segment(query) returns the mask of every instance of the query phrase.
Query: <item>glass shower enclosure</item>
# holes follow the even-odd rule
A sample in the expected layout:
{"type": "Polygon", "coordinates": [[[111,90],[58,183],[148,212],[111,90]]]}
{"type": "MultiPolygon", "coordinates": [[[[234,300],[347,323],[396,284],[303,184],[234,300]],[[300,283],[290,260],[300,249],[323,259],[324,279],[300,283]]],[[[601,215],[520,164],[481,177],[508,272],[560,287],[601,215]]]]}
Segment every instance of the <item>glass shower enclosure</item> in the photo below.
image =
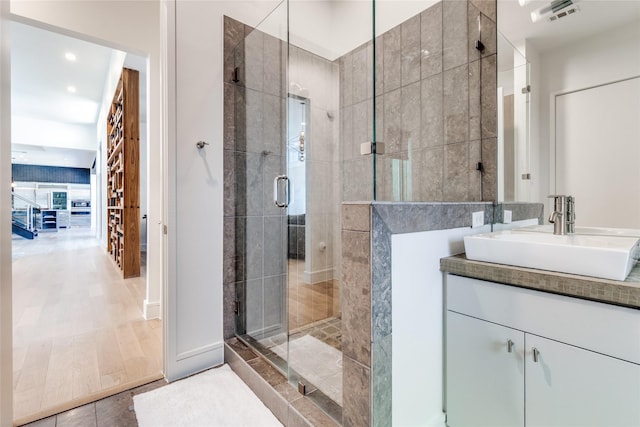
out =
{"type": "Polygon", "coordinates": [[[225,238],[234,244],[228,259],[237,303],[234,334],[255,349],[289,378],[290,382],[339,421],[342,407],[342,356],[367,350],[342,347],[342,336],[370,326],[365,318],[343,318],[340,295],[365,299],[342,288],[341,247],[341,203],[358,201],[463,202],[496,200],[496,68],[495,9],[486,1],[382,0],[284,0],[255,28],[237,23],[234,31],[243,35],[224,57],[232,59],[224,99],[233,101],[224,118],[234,125],[226,127],[233,150],[225,150],[225,183],[233,199],[233,212],[225,212],[225,238]]]}

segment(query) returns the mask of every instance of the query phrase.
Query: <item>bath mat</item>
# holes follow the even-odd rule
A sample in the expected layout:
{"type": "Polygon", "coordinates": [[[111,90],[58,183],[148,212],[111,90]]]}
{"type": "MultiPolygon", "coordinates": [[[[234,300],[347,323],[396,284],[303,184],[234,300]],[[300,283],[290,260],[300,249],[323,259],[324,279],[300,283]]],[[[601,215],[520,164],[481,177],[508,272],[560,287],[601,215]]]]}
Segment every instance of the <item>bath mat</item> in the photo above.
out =
{"type": "MultiPolygon", "coordinates": [[[[292,340],[290,344],[290,367],[300,374],[303,378],[310,382],[335,402],[342,406],[342,352],[310,335],[306,335],[292,340]]],[[[271,350],[286,361],[286,343],[273,347],[271,350]]]]}
{"type": "Polygon", "coordinates": [[[181,426],[198,427],[228,427],[283,426],[279,421],[239,377],[231,369],[227,364],[139,395],[134,395],[134,406],[139,427],[177,427],[181,426]]]}

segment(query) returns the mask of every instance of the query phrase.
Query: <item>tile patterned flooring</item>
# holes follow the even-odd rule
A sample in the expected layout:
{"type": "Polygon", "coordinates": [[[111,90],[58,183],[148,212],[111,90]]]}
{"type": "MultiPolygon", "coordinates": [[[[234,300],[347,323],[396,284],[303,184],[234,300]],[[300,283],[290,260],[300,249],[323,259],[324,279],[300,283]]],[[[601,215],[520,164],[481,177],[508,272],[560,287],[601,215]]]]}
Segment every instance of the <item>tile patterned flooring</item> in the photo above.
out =
{"type": "Polygon", "coordinates": [[[84,405],[62,413],[25,425],[31,427],[137,427],[138,423],[133,408],[133,396],[139,394],[161,387],[167,383],[163,380],[159,380],[143,386],[111,396],[89,404],[84,405]]]}
{"type": "Polygon", "coordinates": [[[141,312],[146,289],[144,271],[142,277],[124,280],[99,241],[95,239],[89,229],[77,228],[41,233],[36,240],[13,238],[14,395],[14,421],[26,422],[101,398],[162,377],[162,329],[160,320],[145,321],[141,312]]]}

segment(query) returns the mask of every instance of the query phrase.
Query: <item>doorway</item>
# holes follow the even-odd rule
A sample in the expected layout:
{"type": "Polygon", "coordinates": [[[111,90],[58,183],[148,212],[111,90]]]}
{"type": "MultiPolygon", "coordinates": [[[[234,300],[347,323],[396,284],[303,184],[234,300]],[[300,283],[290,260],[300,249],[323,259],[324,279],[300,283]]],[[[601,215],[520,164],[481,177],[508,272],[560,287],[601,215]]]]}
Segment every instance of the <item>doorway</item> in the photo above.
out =
{"type": "Polygon", "coordinates": [[[27,206],[32,214],[26,224],[32,231],[31,239],[15,234],[12,240],[13,274],[14,422],[23,424],[163,377],[162,372],[162,323],[158,318],[146,320],[148,289],[146,269],[147,160],[147,59],[52,31],[17,22],[12,22],[12,152],[13,185],[14,207],[27,206]],[[140,70],[140,169],[141,275],[126,280],[105,250],[106,207],[103,140],[106,135],[106,119],[100,108],[113,98],[114,80],[124,66],[140,70]],[[63,106],[56,104],[64,95],[63,106]]]}

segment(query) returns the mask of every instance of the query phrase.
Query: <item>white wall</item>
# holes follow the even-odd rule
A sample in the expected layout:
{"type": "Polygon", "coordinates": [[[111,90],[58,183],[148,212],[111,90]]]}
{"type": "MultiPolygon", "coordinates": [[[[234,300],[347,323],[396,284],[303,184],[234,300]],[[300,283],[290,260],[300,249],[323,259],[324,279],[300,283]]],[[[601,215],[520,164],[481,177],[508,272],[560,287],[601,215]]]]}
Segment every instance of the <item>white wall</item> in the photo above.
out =
{"type": "Polygon", "coordinates": [[[13,389],[12,372],[13,347],[12,342],[12,282],[10,217],[11,213],[11,206],[6,201],[10,200],[11,164],[11,124],[10,108],[11,104],[10,71],[10,28],[7,19],[8,11],[8,3],[0,0],[0,200],[4,201],[0,205],[0,426],[12,426],[13,389]]]}
{"type": "MultiPolygon", "coordinates": [[[[581,89],[630,77],[640,75],[640,22],[636,21],[627,25],[542,54],[540,74],[540,105],[539,140],[534,142],[540,144],[539,162],[541,174],[547,173],[552,187],[555,180],[554,173],[547,168],[553,161],[553,131],[550,120],[553,94],[581,89]],[[544,143],[548,145],[548,150],[543,148],[544,143]]],[[[541,184],[537,200],[544,201],[552,188],[545,188],[541,184]]],[[[578,210],[580,201],[576,203],[578,210]]]]}
{"type": "MultiPolygon", "coordinates": [[[[392,344],[392,407],[393,425],[404,426],[415,426],[444,427],[443,402],[443,356],[444,352],[443,295],[443,274],[440,270],[440,258],[464,252],[463,236],[491,232],[491,224],[473,229],[468,227],[454,229],[392,235],[392,323],[393,327],[392,344]]],[[[538,224],[537,218],[506,224],[495,224],[493,229],[507,229],[538,224]]]]}
{"type": "Polygon", "coordinates": [[[12,134],[12,141],[16,144],[36,145],[87,150],[95,150],[95,129],[92,125],[86,124],[75,124],[36,119],[29,117],[14,116],[12,118],[12,127],[15,131],[12,134]]]}
{"type": "Polygon", "coordinates": [[[223,362],[222,272],[223,216],[223,14],[250,25],[255,25],[276,5],[276,1],[169,1],[163,3],[168,29],[166,36],[167,50],[166,74],[168,87],[164,101],[168,116],[166,132],[167,137],[168,199],[168,284],[166,298],[166,321],[168,329],[165,334],[165,374],[170,381],[223,362]],[[194,145],[200,139],[210,144],[200,151],[194,145]]]}
{"type": "Polygon", "coordinates": [[[577,215],[580,226],[601,226],[625,228],[640,228],[640,123],[640,76],[632,79],[556,96],[555,121],[556,163],[561,166],[556,169],[556,191],[560,194],[569,194],[575,197],[577,202],[577,215]],[[606,207],[615,207],[615,216],[606,207]]]}
{"type": "Polygon", "coordinates": [[[161,117],[160,2],[152,0],[128,1],[111,1],[107,0],[85,1],[63,0],[11,0],[11,14],[13,14],[50,25],[72,36],[82,35],[84,39],[149,58],[149,152],[149,197],[148,201],[149,215],[149,250],[147,256],[147,297],[145,301],[145,309],[158,306],[162,283],[162,176],[161,163],[163,147],[161,141],[161,117]]]}
{"type": "Polygon", "coordinates": [[[440,258],[464,252],[463,236],[491,231],[491,224],[474,229],[468,227],[455,229],[392,235],[392,323],[393,327],[392,344],[392,409],[393,425],[406,426],[444,426],[443,399],[443,296],[442,273],[440,269],[440,258]]]}

